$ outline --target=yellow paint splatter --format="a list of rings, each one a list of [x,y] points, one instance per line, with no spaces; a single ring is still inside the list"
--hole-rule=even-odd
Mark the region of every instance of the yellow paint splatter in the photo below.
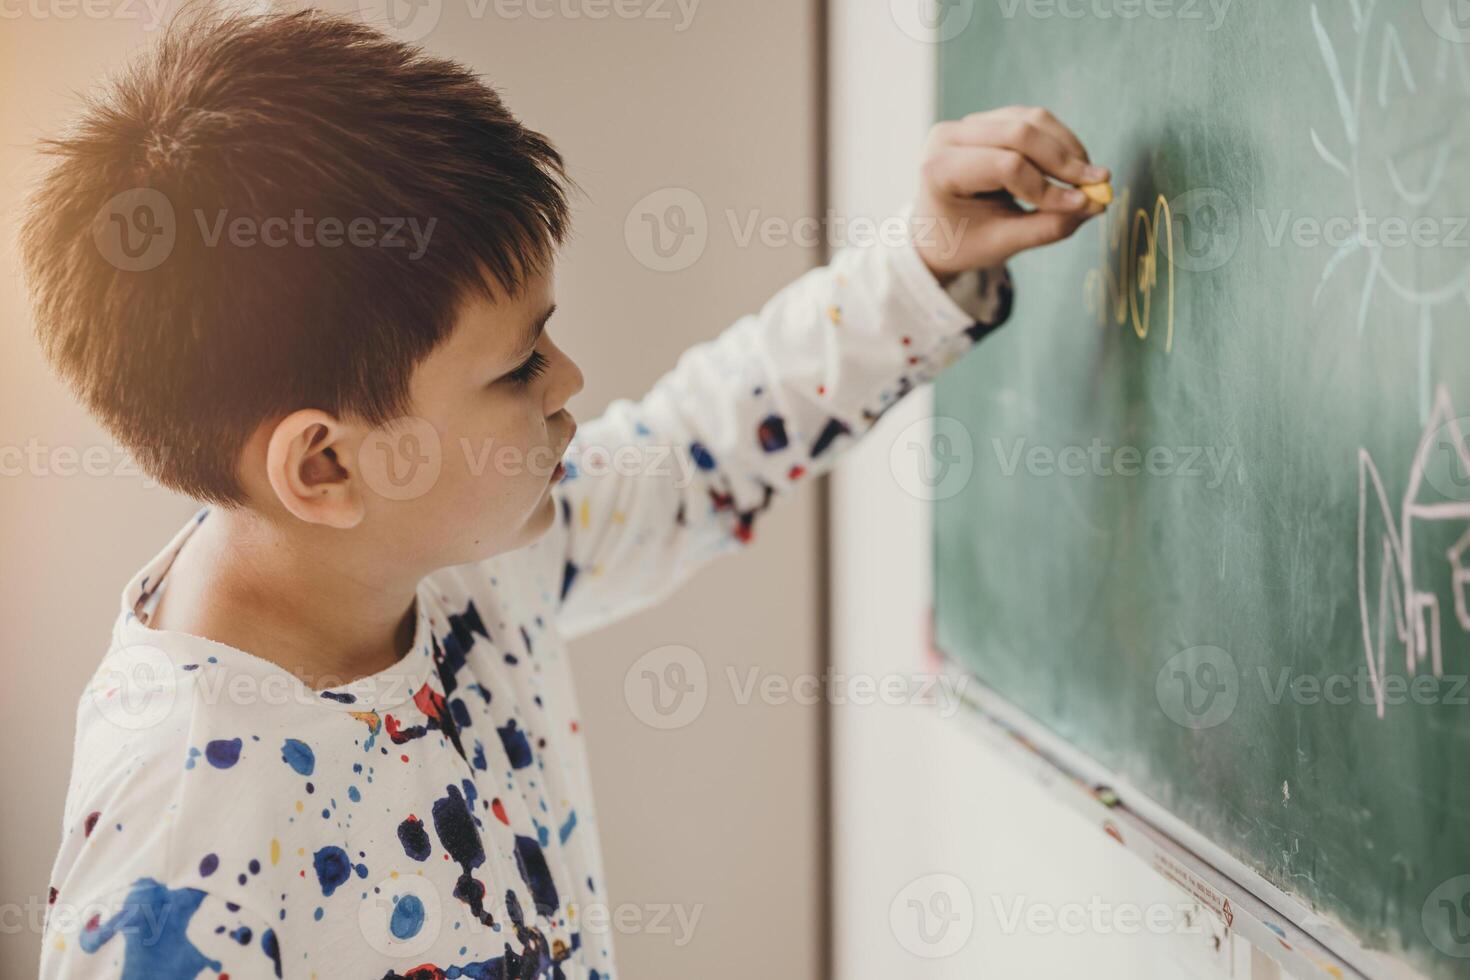
[[[584,498],[581,504],[579,515],[580,526],[585,529],[590,526],[590,503],[589,499]]]
[[[273,838],[270,842],[270,862],[273,867],[279,864],[281,849],[280,840]]]
[[[303,801],[297,800],[295,806],[297,814],[304,811],[304,805]]]
[[[833,305],[828,308],[827,313],[828,317],[832,324],[837,325],[841,325],[842,321],[842,312],[839,306]]]

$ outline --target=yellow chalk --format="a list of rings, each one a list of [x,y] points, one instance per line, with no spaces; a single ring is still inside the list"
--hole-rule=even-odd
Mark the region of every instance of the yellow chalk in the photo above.
[[[1100,205],[1107,206],[1113,199],[1113,193],[1110,182],[1095,183],[1080,185],[1079,189],[1091,200]]]

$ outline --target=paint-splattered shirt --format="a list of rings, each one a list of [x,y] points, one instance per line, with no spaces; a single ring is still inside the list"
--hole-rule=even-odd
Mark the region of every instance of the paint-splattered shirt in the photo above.
[[[74,766],[52,887],[41,971],[43,978],[182,978],[556,978],[605,980],[615,975],[600,851],[581,726],[565,655],[565,641],[669,594],[705,560],[752,540],[761,515],[784,489],[819,474],[903,395],[965,351],[1008,314],[1011,287],[1003,271],[971,273],[942,290],[908,244],[848,250],[801,278],[711,342],[693,347],[640,401],[621,400],[580,430],[554,494],[560,515],[549,532],[529,548],[434,573],[418,586],[414,649],[390,670],[340,686],[315,690],[266,660],[202,638],[148,627],[174,557],[209,511],[200,514],[127,586],[108,652],[79,704]]]

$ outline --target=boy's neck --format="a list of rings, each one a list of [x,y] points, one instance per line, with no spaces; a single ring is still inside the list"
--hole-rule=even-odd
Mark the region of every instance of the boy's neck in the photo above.
[[[193,634],[239,649],[283,667],[312,689],[334,687],[391,667],[412,647],[416,623],[415,590],[419,578],[407,576],[392,563],[349,553],[344,532],[298,524],[288,535],[278,525],[244,510],[214,508],[189,538],[166,574],[167,585],[150,624],[153,628]]]

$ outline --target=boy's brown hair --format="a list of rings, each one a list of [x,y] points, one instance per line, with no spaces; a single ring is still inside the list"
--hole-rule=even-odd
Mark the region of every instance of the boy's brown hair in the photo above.
[[[468,291],[515,294],[529,275],[546,268],[568,232],[567,175],[555,147],[512,117],[496,92],[461,65],[425,54],[348,18],[313,10],[249,16],[192,9],[174,20],[153,50],[88,102],[71,132],[43,144],[55,160],[32,197],[20,236],[44,353],[96,416],[158,482],[199,499],[226,504],[244,502],[235,466],[246,439],[265,420],[308,406],[378,424],[405,413],[412,370],[447,334]]]

